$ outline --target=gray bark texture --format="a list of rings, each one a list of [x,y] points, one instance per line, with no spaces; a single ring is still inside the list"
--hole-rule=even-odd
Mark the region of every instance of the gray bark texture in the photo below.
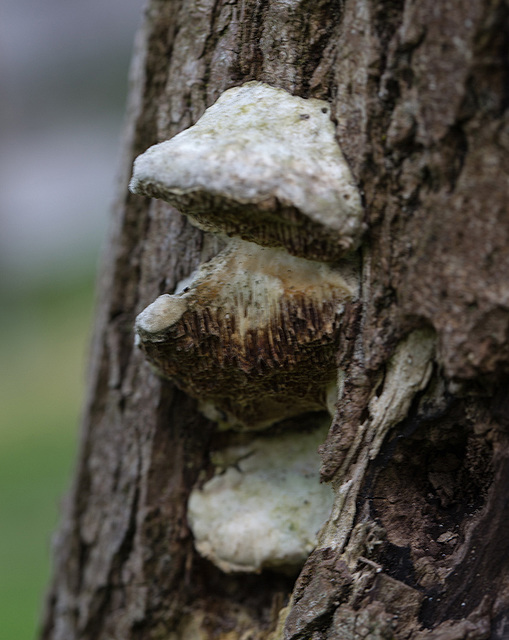
[[[509,638],[509,227],[508,194],[509,144],[509,8],[500,0],[149,0],[136,46],[118,198],[102,271],[79,459],[55,546],[53,579],[47,600],[40,640],[263,640],[384,638],[452,640]],[[132,340],[135,315],[219,250],[213,236],[200,232],[167,203],[129,194],[127,187],[134,158],[152,144],[169,138],[193,124],[223,91],[253,79],[298,95],[329,100],[340,144],[363,195],[367,228],[359,254],[362,265],[362,295],[346,307],[337,359],[345,380],[328,438],[321,447],[323,482],[331,482],[337,495],[333,512],[299,578],[273,573],[225,574],[196,553],[186,517],[187,498],[201,474],[210,470],[209,451],[216,427],[196,410],[196,402],[152,372]]]

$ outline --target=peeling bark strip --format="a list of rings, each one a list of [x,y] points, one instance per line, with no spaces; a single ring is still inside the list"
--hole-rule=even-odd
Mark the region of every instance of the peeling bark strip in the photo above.
[[[245,0],[241,3],[206,0],[149,0],[135,55],[121,185],[102,276],[79,463],[55,547],[54,575],[41,632],[42,640],[223,640],[393,638],[400,640],[505,639],[509,625],[507,523],[509,338],[509,229],[507,168],[509,164],[507,4],[501,0],[410,0],[370,2],[366,0]],[[343,373],[331,430],[322,448],[323,476],[331,481],[337,495],[333,515],[298,579],[280,573],[226,574],[196,553],[187,520],[188,497],[199,480],[204,485],[217,475],[217,453],[229,451],[227,435],[218,433],[189,396],[152,374],[133,343],[132,325],[140,311],[217,254],[221,245],[192,226],[169,205],[130,195],[127,188],[135,156],[193,126],[225,91],[252,81],[264,83],[300,98],[327,100],[336,135],[362,193],[368,228],[359,252],[363,280],[356,300],[345,301],[335,355]],[[411,365],[401,356],[418,336],[426,335],[433,366],[415,357]],[[319,247],[330,246],[325,234],[317,244],[297,248],[323,260]],[[398,370],[415,383],[412,394],[394,384]]]

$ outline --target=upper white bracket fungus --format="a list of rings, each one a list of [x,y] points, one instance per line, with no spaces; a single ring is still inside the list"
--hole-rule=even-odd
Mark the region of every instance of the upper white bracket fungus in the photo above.
[[[151,147],[135,161],[130,188],[132,192],[165,200],[187,215],[195,225],[206,231],[221,232],[269,247],[283,247],[292,254],[317,260],[334,261],[358,247],[364,227],[361,200],[349,168],[335,138],[335,128],[330,119],[330,105],[323,100],[301,98],[260,82],[250,82],[224,92],[194,125],[171,139]]]

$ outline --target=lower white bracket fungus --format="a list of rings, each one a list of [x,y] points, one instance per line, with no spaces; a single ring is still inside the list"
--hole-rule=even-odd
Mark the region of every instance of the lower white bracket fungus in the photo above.
[[[319,260],[336,260],[359,246],[364,227],[360,195],[335,137],[335,129],[330,117],[330,105],[323,100],[301,98],[260,82],[249,82],[224,92],[193,126],[169,140],[151,147],[135,161],[130,189],[135,193],[163,199],[188,216],[193,224],[206,231],[221,232],[266,246],[284,247],[292,254]]]
[[[240,240],[233,240],[220,254],[200,267],[187,287],[178,294],[161,296],[138,316],[135,326],[138,343],[156,370],[201,402],[202,409],[213,419],[235,427],[262,428],[304,412],[327,410],[328,392],[337,379],[336,355],[338,334],[345,303],[357,294],[356,266],[350,261],[334,266],[291,256],[282,249],[270,249]]]
[[[201,487],[193,489],[188,504],[188,520],[195,538],[195,545],[198,551],[225,572],[259,572],[265,568],[294,574],[300,569],[317,542],[318,532],[328,517],[333,503],[333,493],[330,485],[319,484],[320,459],[316,449],[325,437],[329,425],[325,424],[312,432],[296,432],[251,438],[249,443],[230,447],[211,456],[217,468],[216,475]]]

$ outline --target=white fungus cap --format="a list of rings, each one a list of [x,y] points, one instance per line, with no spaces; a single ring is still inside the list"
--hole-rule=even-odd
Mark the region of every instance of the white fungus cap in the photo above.
[[[288,433],[284,435],[254,438],[249,445],[229,448],[221,453],[226,469],[219,468],[219,473],[203,486],[192,491],[188,506],[188,519],[194,535],[197,550],[224,571],[258,572],[265,568],[290,572],[299,570],[316,544],[318,533],[331,511],[333,500],[333,493],[330,485],[319,484],[320,458],[316,450],[327,434],[327,425],[311,433]]]
[[[209,231],[220,231],[258,241],[234,231],[221,221],[221,214],[213,211],[214,207],[220,209],[222,199],[240,206],[260,204],[263,217],[263,226],[276,226],[282,207],[290,207],[311,224],[336,234],[344,253],[358,246],[363,229],[363,212],[359,192],[335,137],[335,128],[330,119],[330,105],[323,100],[301,98],[260,82],[250,82],[224,92],[193,126],[165,142],[153,146],[135,160],[130,189],[135,193],[158,197],[166,200],[188,215],[195,224]],[[244,220],[245,225],[254,224],[252,207]]]
[[[187,309],[187,302],[182,296],[166,294],[163,294],[141,312],[136,318],[135,327],[137,334],[146,339],[154,339],[158,334],[167,329],[180,320],[180,319]]]

